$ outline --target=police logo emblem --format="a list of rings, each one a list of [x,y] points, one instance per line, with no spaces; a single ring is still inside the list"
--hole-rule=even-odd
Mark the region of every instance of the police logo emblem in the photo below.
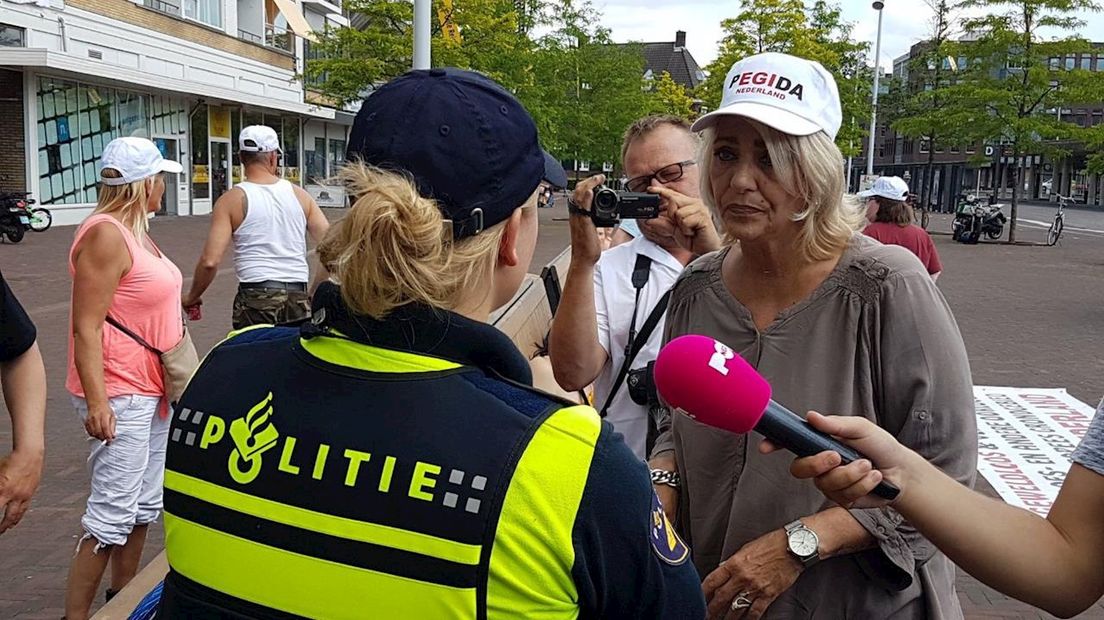
[[[650,541],[654,551],[664,562],[673,565],[683,564],[689,556],[689,549],[679,537],[664,513],[662,505],[657,495],[653,491],[652,506],[650,517]]]

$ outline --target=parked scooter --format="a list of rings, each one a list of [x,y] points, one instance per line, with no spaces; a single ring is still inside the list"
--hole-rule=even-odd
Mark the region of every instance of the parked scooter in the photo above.
[[[0,237],[5,237],[13,243],[19,243],[23,238],[27,230],[42,232],[49,228],[52,223],[52,214],[46,209],[38,207],[32,208],[36,201],[28,197],[29,192],[0,192]]]
[[[0,235],[6,238],[13,243],[21,242],[27,230],[30,230],[30,215],[26,207],[26,194],[12,193],[2,193],[0,197]]]
[[[981,204],[973,193],[963,196],[956,208],[955,215],[952,225],[952,240],[975,245],[983,234],[990,239],[995,240],[1003,236],[1004,225],[1008,221],[1001,208],[1002,206],[991,201],[986,205]]]

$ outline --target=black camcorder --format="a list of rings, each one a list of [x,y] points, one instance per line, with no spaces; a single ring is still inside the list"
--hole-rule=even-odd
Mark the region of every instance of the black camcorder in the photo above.
[[[651,408],[661,405],[654,379],[654,368],[655,364],[654,360],[643,367],[630,370],[627,376],[627,384],[630,396],[634,403]]]
[[[657,217],[660,212],[660,196],[655,194],[640,192],[616,191],[603,186],[595,189],[590,215],[596,227],[607,228],[616,226],[621,219],[649,219]]]

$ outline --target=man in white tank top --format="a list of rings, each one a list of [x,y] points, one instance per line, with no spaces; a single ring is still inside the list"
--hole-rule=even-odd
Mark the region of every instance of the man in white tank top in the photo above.
[[[239,284],[233,307],[233,328],[239,329],[256,324],[276,324],[310,317],[309,277],[306,236],[307,232],[317,244],[328,230],[329,223],[312,197],[300,187],[280,178],[278,172],[280,150],[278,137],[272,128],[258,125],[244,128],[239,137],[240,159],[245,168],[245,180],[220,197],[214,205],[208,239],[196,267],[191,289],[181,300],[185,308],[199,306],[202,296],[214,279],[227,247],[233,242],[235,268]]]

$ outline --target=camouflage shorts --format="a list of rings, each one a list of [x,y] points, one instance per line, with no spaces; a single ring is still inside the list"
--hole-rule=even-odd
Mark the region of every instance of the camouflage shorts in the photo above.
[[[258,324],[275,324],[288,322],[310,317],[311,313],[311,301],[308,293],[300,291],[290,291],[275,289],[239,289],[234,299],[232,321],[233,329],[239,329]]]

